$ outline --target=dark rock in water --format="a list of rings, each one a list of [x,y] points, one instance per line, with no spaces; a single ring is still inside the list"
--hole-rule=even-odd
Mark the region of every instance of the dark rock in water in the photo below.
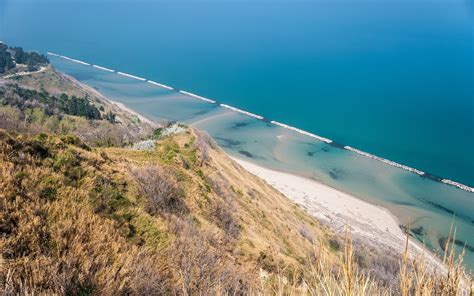
[[[238,146],[246,142],[243,142],[239,141],[225,138],[219,137],[214,137],[214,139],[218,141],[221,146],[228,148],[230,148]]]
[[[406,234],[408,230],[408,229],[405,225],[399,224],[399,227],[403,232],[404,233]]]
[[[316,153],[321,152],[329,152],[330,150],[331,149],[327,146],[323,146],[323,147],[317,150],[313,151],[309,151],[308,150],[307,155],[311,157],[315,155]]]
[[[258,156],[253,154],[248,151],[244,150],[239,150],[238,152],[243,155],[245,155],[245,156],[250,158],[257,159],[265,160],[267,158],[260,156]]]
[[[328,172],[328,174],[331,178],[335,180],[339,179],[343,177],[345,173],[344,170],[336,168],[335,168]]]
[[[441,205],[430,201],[425,201],[430,204],[436,208],[444,211],[452,215],[456,214],[455,213],[454,211],[445,207]]]
[[[438,241],[439,241],[439,244],[442,249],[444,249],[446,245],[447,239],[447,237],[440,237]]]
[[[416,205],[412,203],[407,201],[400,201],[396,200],[398,201],[393,201],[394,204],[402,206],[413,206]]]
[[[405,206],[414,206],[414,204],[410,202],[402,201],[393,201],[394,204]]]
[[[426,232],[422,226],[419,227],[411,229],[412,232],[416,235],[421,236],[425,234]]]
[[[413,197],[422,202],[430,205],[437,209],[445,212],[451,215],[456,215],[457,218],[465,220],[466,222],[474,224],[474,220],[471,216],[467,216],[456,212],[440,204],[421,198],[417,197],[418,196],[413,195]]]
[[[254,156],[249,152],[245,150],[239,150],[238,152],[241,154],[246,156],[250,158],[254,158]]]
[[[474,252],[474,246],[467,244],[467,243],[456,239],[454,242],[456,246],[461,247],[459,248],[464,248],[469,251],[472,252]],[[439,240],[440,247],[444,249],[447,241],[447,237],[440,237]],[[450,243],[452,243],[451,241]]]
[[[209,112],[207,111],[209,110],[202,110],[197,112],[196,112],[192,115],[203,115]]]
[[[235,123],[233,127],[231,128],[235,129],[239,128],[244,127],[250,124],[250,122],[246,121],[244,122],[239,122]]]

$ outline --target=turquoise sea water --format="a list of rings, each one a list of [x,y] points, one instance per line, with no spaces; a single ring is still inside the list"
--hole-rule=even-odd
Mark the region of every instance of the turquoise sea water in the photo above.
[[[474,186],[474,134],[473,31],[474,23],[473,2],[468,0],[373,0],[295,1],[286,0],[226,1],[209,0],[205,1],[60,0],[1,0],[0,5],[0,40],[37,50],[55,52],[134,73],[237,106],[276,120],[290,124],[383,157],[447,178]]]
[[[53,64],[60,70],[95,88],[106,96],[127,106],[156,121],[169,120],[185,122],[210,133],[229,154],[252,161],[260,165],[305,176],[353,194],[360,198],[387,208],[398,217],[401,225],[409,226],[414,230],[413,235],[435,250],[440,250],[440,243],[447,234],[455,212],[455,222],[458,228],[457,237],[460,242],[468,242],[465,260],[469,267],[474,267],[474,248],[471,241],[474,230],[474,211],[473,194],[414,174],[401,169],[392,167],[374,160],[276,126],[272,124],[222,108],[217,105],[204,102],[174,91],[169,91],[145,82],[71,62],[58,57],[51,57]]]
[[[0,40],[38,50],[55,52],[154,80],[209,97],[315,133],[401,163],[470,185],[474,185],[473,10],[468,1],[296,1],[227,1],[223,2],[209,1],[176,2],[126,1],[20,1],[0,1]],[[184,121],[206,130],[230,153],[272,168],[284,170],[313,178],[389,209],[405,224],[409,223],[432,248],[439,248],[439,242],[446,234],[454,212],[459,229],[458,239],[474,246],[474,194],[429,180],[288,131],[148,84],[52,57],[53,64],[61,70],[98,89],[106,95],[152,118]],[[468,249],[466,259],[469,266],[474,267],[474,249]]]

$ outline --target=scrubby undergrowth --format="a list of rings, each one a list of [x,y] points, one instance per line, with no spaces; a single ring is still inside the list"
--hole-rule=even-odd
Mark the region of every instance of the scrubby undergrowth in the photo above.
[[[91,148],[74,136],[56,136],[41,134],[34,136],[12,134],[0,130],[0,146],[1,256],[0,281],[4,294],[53,294],[154,295],[158,294],[203,295],[223,294],[336,295],[385,295],[421,291],[418,295],[428,295],[436,291],[441,295],[458,295],[461,290],[462,271],[457,269],[454,257],[449,277],[435,277],[420,262],[412,263],[401,257],[403,272],[400,276],[397,267],[380,268],[392,273],[393,278],[385,280],[373,268],[381,257],[366,263],[367,257],[354,250],[350,240],[341,241],[267,185],[238,166],[224,155],[206,135],[192,131],[159,140],[154,151],[139,151],[123,148]]]
[[[49,68],[43,72],[17,78],[16,83],[2,83],[0,95],[0,262],[0,293],[7,295],[242,295],[409,295],[455,295],[469,292],[460,288],[468,285],[459,261],[447,250],[448,273],[434,274],[420,261],[410,261],[406,255],[390,254],[361,242],[339,237],[260,179],[252,175],[227,157],[207,134],[178,124],[157,129],[122,110],[61,73]],[[86,100],[81,102],[81,111],[64,107],[72,96]],[[62,92],[70,95],[58,101]],[[109,121],[111,112],[118,115]]]

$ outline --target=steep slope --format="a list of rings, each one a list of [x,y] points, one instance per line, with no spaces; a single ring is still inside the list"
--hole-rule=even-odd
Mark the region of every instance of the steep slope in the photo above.
[[[35,137],[13,136],[1,130],[0,138],[2,225],[3,236],[0,247],[4,261],[2,275],[10,289],[34,292],[62,293],[97,292],[108,294],[114,291],[141,293],[148,289],[158,292],[177,292],[184,286],[182,293],[210,292],[217,288],[230,292],[242,292],[257,286],[260,269],[270,273],[289,266],[295,271],[312,249],[311,240],[318,238],[325,240],[326,232],[311,218],[268,185],[242,169],[229,159],[205,136],[197,137],[193,130],[161,140],[153,151],[138,151],[120,148],[91,149],[74,136],[59,137],[42,134]],[[303,228],[306,235],[299,234]]]
[[[156,124],[114,103],[90,88],[48,66],[42,70],[0,79],[0,290],[2,294],[117,295],[195,294],[206,295],[241,294],[316,295],[323,294],[346,295],[388,295],[412,292],[469,295],[460,289],[463,273],[460,262],[448,251],[449,274],[434,274],[428,271],[421,260],[410,260],[406,254],[400,258],[366,242],[352,242],[349,235],[339,237],[265,182],[248,172],[227,156],[207,134],[179,124]]]

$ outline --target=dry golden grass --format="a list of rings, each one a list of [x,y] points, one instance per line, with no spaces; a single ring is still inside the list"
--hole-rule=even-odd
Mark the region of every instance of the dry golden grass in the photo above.
[[[185,133],[159,140],[154,151],[137,151],[121,148],[88,148],[76,136],[13,135],[0,131],[0,245],[0,281],[2,293],[8,295],[63,295],[67,294],[138,295],[176,294],[181,295],[408,295],[462,295],[462,286],[466,281],[461,264],[453,251],[454,239],[447,243],[446,254],[447,272],[436,274],[420,260],[411,260],[406,252],[401,258],[397,289],[379,279],[370,266],[361,267],[360,256],[348,232],[341,244],[335,243],[338,237],[267,184],[235,164],[204,134],[191,130]]]
[[[281,228],[289,227],[271,219],[272,206],[263,210],[259,208],[260,198],[265,202],[263,189],[255,188],[253,200],[245,193],[251,188],[236,186],[241,185],[236,179],[232,185],[223,183],[218,195],[208,182],[207,171],[211,169],[210,158],[205,161],[194,143],[195,135],[188,134],[172,139],[163,140],[156,151],[149,152],[115,148],[92,150],[74,136],[22,135],[13,136],[1,130],[0,135],[0,173],[1,227],[3,235],[0,241],[0,249],[2,256],[0,275],[3,291],[8,294],[14,293],[73,294],[83,293],[105,294],[126,293],[139,294],[144,291],[190,294],[212,294],[219,292],[242,294],[258,284],[258,269],[273,270],[279,264],[297,265],[305,250],[311,248],[311,243],[300,235],[296,227],[289,235],[294,245],[278,238],[282,235]],[[168,190],[151,186],[157,179],[168,184]],[[283,205],[289,205],[288,216],[298,210],[280,196]],[[247,183],[251,174],[241,171]],[[297,217],[287,221],[300,225]],[[315,233],[319,231],[315,225],[309,230]],[[184,210],[176,211],[178,203]],[[221,151],[214,151],[222,158]],[[263,186],[261,180],[253,180]]]
[[[34,128],[41,129],[42,132],[57,133],[73,133],[79,136],[85,141],[92,144],[101,145],[121,145],[140,140],[142,138],[151,134],[157,125],[148,122],[140,121],[137,116],[128,112],[113,104],[92,88],[81,83],[69,76],[55,70],[52,66],[48,66],[47,70],[42,72],[18,77],[16,80],[11,80],[10,83],[15,83],[24,88],[33,89],[39,91],[45,91],[54,96],[59,96],[64,93],[70,96],[83,97],[89,98],[90,102],[98,107],[104,108],[102,112],[104,114],[112,112],[116,115],[116,119],[121,124],[111,124],[104,120],[100,121],[91,122],[75,116],[65,116],[66,120],[60,122],[53,117],[49,118],[44,118],[45,122],[36,122],[28,128]],[[0,128],[7,128],[6,126],[2,126],[0,121]]]
[[[473,295],[472,279],[465,272],[462,265],[462,253],[456,260],[454,253],[454,243],[447,243],[445,254],[447,258],[447,270],[438,271],[426,266],[422,258],[409,259],[408,248],[401,255],[399,281],[399,289],[390,289],[383,285],[370,275],[363,274],[354,259],[351,237],[346,234],[343,253],[335,262],[333,256],[329,256],[326,247],[321,242],[315,250],[314,256],[304,268],[300,271],[300,275],[290,280],[280,273],[275,274],[272,279],[267,281],[264,286],[263,294],[282,295],[352,295],[356,296],[363,295],[413,295],[417,296],[428,295]]]
[[[70,96],[83,97],[89,94],[83,89],[71,83],[70,77],[63,74],[54,70],[52,66],[48,65],[47,69],[42,72],[18,77],[14,80],[20,84],[29,88],[37,90],[44,90],[51,94],[55,95],[59,95],[66,92]]]
[[[0,106],[0,294],[9,295],[301,295],[474,295],[462,267],[462,258],[454,254],[455,229],[446,244],[444,261],[447,270],[436,271],[421,258],[412,259],[407,250],[398,257],[360,241],[353,241],[349,233],[340,238],[273,188],[229,159],[206,134],[195,130],[158,140],[156,149],[151,151],[137,151],[121,148],[125,144],[151,134],[152,127],[112,104],[95,91],[50,68],[42,73],[19,77],[16,82],[23,86],[57,95],[63,93],[80,97],[88,96],[94,103],[118,114],[121,124],[95,123],[67,115],[61,120],[28,109],[29,123],[14,109]],[[92,146],[116,146],[107,148],[90,148],[84,142]],[[55,136],[39,134],[43,132],[61,135]]]

